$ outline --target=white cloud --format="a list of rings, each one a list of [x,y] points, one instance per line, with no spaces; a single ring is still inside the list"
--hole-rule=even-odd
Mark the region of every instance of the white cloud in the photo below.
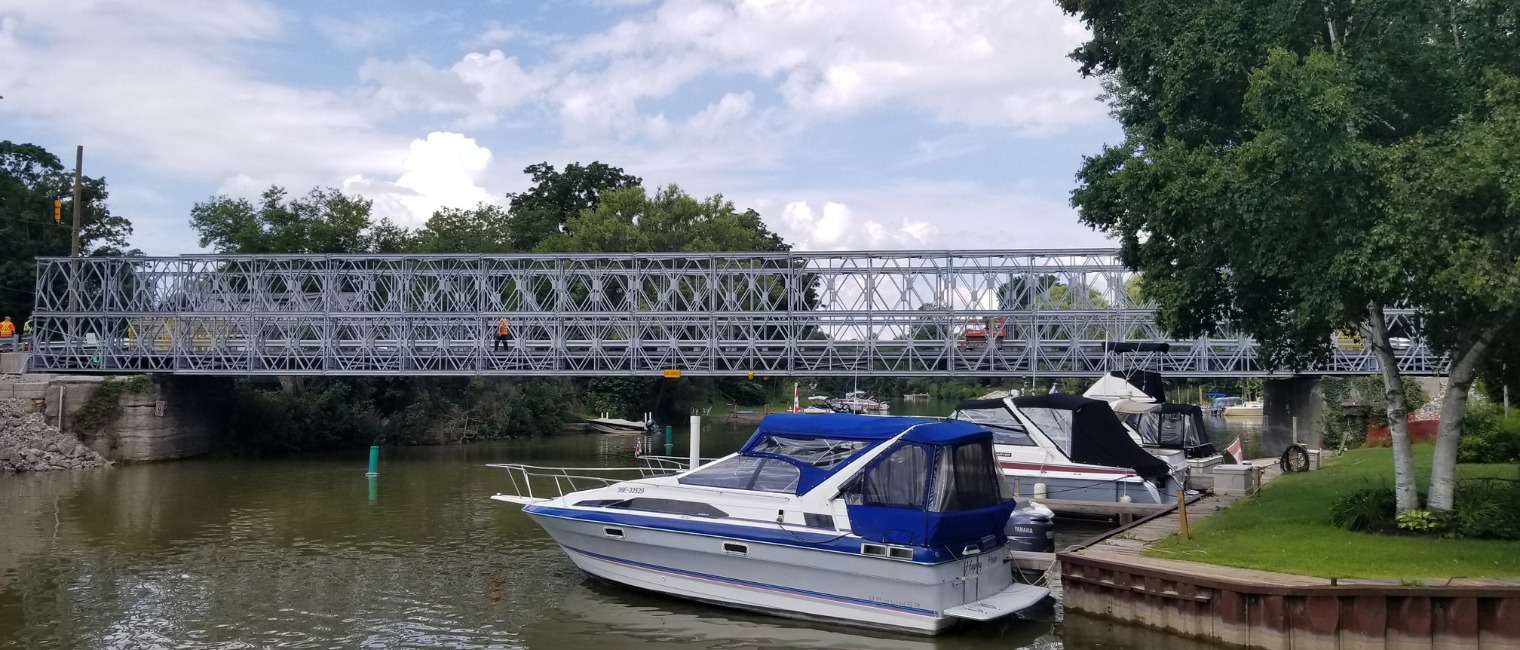
[[[898,226],[892,227],[874,220],[856,218],[847,205],[835,202],[824,202],[821,217],[816,217],[807,201],[795,201],[784,205],[776,230],[798,250],[900,249],[922,248],[939,232],[935,226],[925,221],[915,221],[903,218]]]
[[[498,52],[469,54],[448,71],[482,89],[477,107],[457,106],[448,92],[436,102],[417,102],[436,112],[498,111],[519,105],[535,92],[557,109],[563,129],[573,138],[646,136],[640,126],[649,125],[657,135],[667,135],[673,124],[665,119],[638,120],[638,105],[643,99],[664,97],[703,76],[743,74],[774,88],[793,119],[816,122],[839,119],[890,104],[924,111],[942,122],[1046,132],[1105,119],[1096,82],[1078,77],[1075,64],[1064,56],[1086,37],[1081,25],[1050,3],[1021,0],[923,0],[883,3],[848,0],[666,0],[655,9],[559,46],[556,56],[528,70]],[[384,94],[392,79],[372,75]],[[510,33],[497,28],[487,33],[503,38]],[[489,92],[497,86],[511,89],[506,94]],[[705,124],[694,120],[686,126],[699,129]],[[485,59],[498,65],[475,65]]]
[[[355,175],[343,180],[343,190],[361,194],[374,201],[373,213],[408,227],[421,227],[435,210],[445,207],[469,208],[481,203],[495,203],[494,197],[476,182],[487,170],[493,155],[490,150],[477,144],[475,140],[456,133],[432,132],[425,139],[413,140],[403,164],[405,172],[392,183]]]
[[[132,170],[134,178],[193,195],[171,210],[170,192],[118,189],[117,197],[143,196],[151,214],[132,214],[141,247],[159,253],[185,249],[188,203],[214,191],[249,197],[276,183],[298,192],[315,185],[340,185],[375,199],[377,212],[415,226],[438,206],[470,206],[524,180],[514,173],[525,163],[603,160],[622,165],[652,185],[675,181],[696,195],[723,191],[742,204],[756,206],[787,239],[812,248],[1103,245],[1103,240],[1075,222],[1059,191],[913,180],[890,172],[987,149],[989,132],[1043,134],[1106,121],[1096,83],[1080,78],[1065,54],[1086,37],[1080,26],[1050,3],[1024,0],[908,0],[883,4],[845,0],[668,0],[620,4],[626,19],[589,33],[547,35],[484,19],[469,53],[443,62],[421,58],[368,59],[356,69],[357,86],[323,85],[278,68],[260,69],[269,48],[374,48],[416,31],[386,16],[341,19],[301,17],[304,4],[282,9],[264,0],[199,0],[56,2],[0,1],[0,120],[24,134],[86,144],[90,161],[114,160]],[[862,153],[815,147],[812,137],[871,112],[911,112],[956,127],[932,135],[904,132],[908,159],[862,160]],[[289,26],[305,21],[328,38],[312,46],[296,43]],[[795,187],[798,159],[804,157],[813,187]],[[433,52],[397,42],[389,51]],[[492,176],[492,170],[510,170],[509,182]]]

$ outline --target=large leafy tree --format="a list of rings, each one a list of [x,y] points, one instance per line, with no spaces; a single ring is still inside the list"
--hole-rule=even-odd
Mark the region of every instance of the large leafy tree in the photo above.
[[[741,212],[720,195],[698,200],[673,185],[656,191],[651,197],[642,186],[634,185],[608,191],[594,208],[584,210],[568,220],[564,234],[550,237],[539,243],[538,250],[550,252],[697,252],[720,251],[784,251],[790,248],[779,236],[767,229],[758,213],[751,209]]]
[[[315,188],[303,197],[289,198],[284,188],[272,187],[262,193],[257,203],[245,199],[221,196],[193,205],[190,223],[200,236],[200,244],[223,253],[254,254],[308,253],[313,254],[356,253],[374,251],[379,243],[386,243],[386,248],[398,247],[390,239],[399,236],[388,222],[381,222],[379,231],[370,216],[372,202],[360,196],[345,194],[334,188]]]
[[[73,176],[56,156],[36,145],[2,141],[0,145],[0,315],[11,316],[17,323],[29,316],[33,307],[36,276],[36,256],[68,256],[71,251],[71,231],[73,208]],[[132,233],[132,226],[126,218],[111,213],[105,202],[108,196],[105,179],[87,177],[82,178],[81,254],[95,256],[129,254],[127,239]],[[55,199],[62,201],[62,223],[53,222],[53,203]]]
[[[1468,358],[1483,354],[1484,335],[1506,319],[1504,298],[1475,282],[1454,286],[1437,269],[1450,268],[1466,255],[1487,255],[1489,269],[1503,268],[1503,258],[1466,235],[1434,245],[1448,222],[1464,222],[1489,209],[1458,201],[1417,201],[1411,186],[1433,187],[1441,182],[1434,165],[1465,124],[1484,123],[1495,113],[1484,99],[1517,71],[1516,3],[1503,0],[1269,0],[1253,3],[1212,0],[1058,0],[1092,29],[1092,39],[1073,54],[1084,74],[1102,77],[1127,138],[1084,162],[1073,199],[1085,222],[1120,238],[1124,261],[1144,274],[1143,293],[1158,303],[1161,321],[1174,335],[1195,336],[1231,327],[1256,337],[1267,363],[1300,369],[1327,357],[1333,331],[1362,327],[1383,368],[1390,421],[1394,424],[1396,483],[1401,511],[1417,507],[1402,388],[1393,357],[1384,305],[1407,303],[1423,309],[1434,344],[1453,354],[1454,385]],[[1465,399],[1465,390],[1448,391],[1448,408]],[[1451,507],[1433,488],[1432,507]]]
[[[585,210],[596,208],[605,192],[620,188],[639,185],[642,179],[625,173],[623,169],[596,162],[585,165],[571,163],[561,171],[545,162],[529,166],[523,170],[532,177],[533,185],[522,193],[509,194],[510,240],[513,251],[531,251],[538,247],[541,242],[563,234],[568,221]]]

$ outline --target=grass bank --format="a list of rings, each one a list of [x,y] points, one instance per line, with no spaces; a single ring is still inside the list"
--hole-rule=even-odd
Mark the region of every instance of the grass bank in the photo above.
[[[1520,542],[1356,533],[1333,527],[1329,519],[1330,506],[1338,497],[1363,488],[1392,484],[1392,449],[1376,448],[1349,451],[1341,457],[1329,459],[1321,471],[1280,477],[1266,486],[1258,496],[1240,501],[1191,527],[1192,541],[1184,542],[1175,536],[1158,542],[1147,554],[1157,557],[1204,562],[1237,567],[1325,577],[1395,578],[1520,577]],[[1459,476],[1518,478],[1520,467],[1514,464],[1483,465],[1458,465]],[[1427,481],[1433,449],[1431,445],[1414,446],[1421,486]]]

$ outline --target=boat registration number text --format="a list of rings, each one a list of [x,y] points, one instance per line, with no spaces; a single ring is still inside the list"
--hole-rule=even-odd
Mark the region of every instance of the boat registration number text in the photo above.
[[[621,493],[642,494],[645,492],[645,488],[641,487],[628,487],[618,487],[616,492]]]

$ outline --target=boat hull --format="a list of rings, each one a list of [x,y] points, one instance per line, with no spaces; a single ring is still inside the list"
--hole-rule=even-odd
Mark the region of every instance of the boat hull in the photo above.
[[[627,586],[719,605],[787,617],[931,635],[950,629],[961,619],[943,614],[945,609],[996,595],[1013,584],[1005,547],[974,557],[933,564],[870,557],[829,550],[756,541],[740,536],[696,534],[636,525],[579,519],[530,506],[524,510],[551,535],[578,567],[596,577]],[[797,534],[806,539],[828,539],[824,531],[811,530]],[[744,554],[733,552],[731,544],[743,544]],[[609,536],[607,529],[612,527],[621,537]]]
[[[1087,476],[1069,476],[1053,473],[1004,469],[1005,481],[1011,491],[1018,496],[1031,497],[1036,496],[1036,483],[1044,483],[1046,498],[1065,500],[1120,503],[1123,496],[1129,496],[1132,503],[1162,505],[1171,503],[1175,498],[1175,484],[1169,477],[1161,490],[1137,477],[1126,480],[1113,477]]]

